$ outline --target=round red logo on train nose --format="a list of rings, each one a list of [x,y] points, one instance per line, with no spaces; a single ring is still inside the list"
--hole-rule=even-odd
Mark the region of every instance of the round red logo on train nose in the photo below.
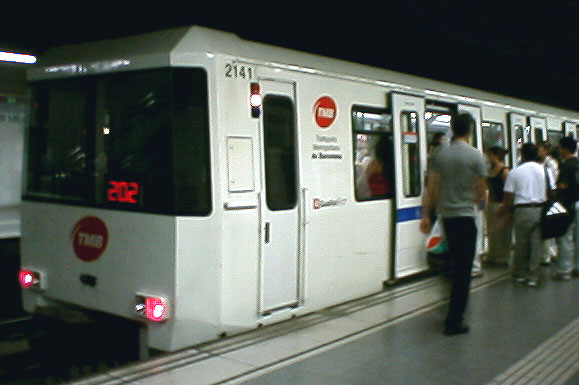
[[[108,241],[108,231],[106,225],[101,219],[91,216],[83,218],[77,222],[73,229],[72,233],[73,249],[78,258],[84,261],[89,262],[93,261],[99,258],[106,248]]]
[[[334,121],[336,117],[337,110],[336,105],[333,99],[329,97],[325,96],[317,100],[314,106],[314,115],[316,123],[322,128],[326,128],[330,126]]]

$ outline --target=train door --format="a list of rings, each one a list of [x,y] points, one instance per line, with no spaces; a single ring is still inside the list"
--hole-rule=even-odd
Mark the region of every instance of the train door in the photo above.
[[[521,161],[521,153],[522,145],[530,140],[529,131],[526,126],[526,120],[525,116],[520,114],[510,113],[509,116],[509,124],[511,139],[511,152],[513,157],[512,161],[514,166],[517,166]]]
[[[424,98],[415,96],[393,93],[391,97],[392,112],[394,125],[395,183],[396,188],[394,221],[392,278],[396,279],[426,270],[428,266],[424,244],[424,237],[419,229],[426,162],[426,148],[425,115]]]
[[[266,313],[288,307],[297,306],[298,298],[298,248],[299,237],[298,222],[299,218],[297,137],[295,95],[295,83],[265,80],[261,78],[259,82],[263,98],[260,136],[261,174],[262,189],[260,195],[261,235],[261,247],[260,264],[261,268],[260,287],[260,313]]]
[[[471,134],[469,142],[475,148],[482,152],[483,150],[482,120],[481,116],[482,116],[480,107],[467,105],[458,104],[457,109],[458,113],[468,113],[475,119],[475,129]],[[475,264],[481,262],[477,258],[481,253],[486,252],[485,242],[486,232],[486,223],[484,211],[477,208],[475,211],[475,220],[477,227],[480,230],[477,232],[476,249]]]
[[[564,125],[564,136],[571,136],[575,139],[577,139],[577,136],[576,127],[575,123],[569,122],[565,122]],[[553,145],[558,145],[558,143],[553,143]]]
[[[547,126],[546,119],[542,118],[534,117],[529,117],[529,123],[531,138],[532,143],[539,143],[539,142],[547,140]]]

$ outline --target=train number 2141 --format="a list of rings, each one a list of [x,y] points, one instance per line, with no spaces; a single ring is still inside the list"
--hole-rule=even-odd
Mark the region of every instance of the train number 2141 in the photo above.
[[[226,63],[225,66],[225,78],[238,78],[251,80],[254,76],[254,72],[253,68],[244,65],[240,65],[232,63]]]

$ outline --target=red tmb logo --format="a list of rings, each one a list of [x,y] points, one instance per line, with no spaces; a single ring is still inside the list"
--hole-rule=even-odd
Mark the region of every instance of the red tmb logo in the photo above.
[[[323,128],[327,128],[332,124],[335,119],[337,110],[336,105],[333,99],[329,97],[325,96],[317,100],[314,106],[314,112],[315,120],[318,125]]]
[[[77,222],[73,229],[72,233],[73,249],[78,258],[84,261],[89,262],[93,261],[99,258],[106,248],[108,241],[108,231],[106,225],[101,219],[91,216],[83,218]]]

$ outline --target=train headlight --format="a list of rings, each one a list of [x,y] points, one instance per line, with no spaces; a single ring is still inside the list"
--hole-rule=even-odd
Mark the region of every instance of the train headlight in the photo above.
[[[167,300],[161,297],[144,294],[136,294],[136,303],[134,308],[136,313],[140,316],[150,321],[156,322],[165,321],[168,317],[168,304]]]
[[[28,289],[35,288],[42,289],[42,274],[39,272],[26,269],[21,269],[19,272],[18,278],[20,286],[24,289]]]

